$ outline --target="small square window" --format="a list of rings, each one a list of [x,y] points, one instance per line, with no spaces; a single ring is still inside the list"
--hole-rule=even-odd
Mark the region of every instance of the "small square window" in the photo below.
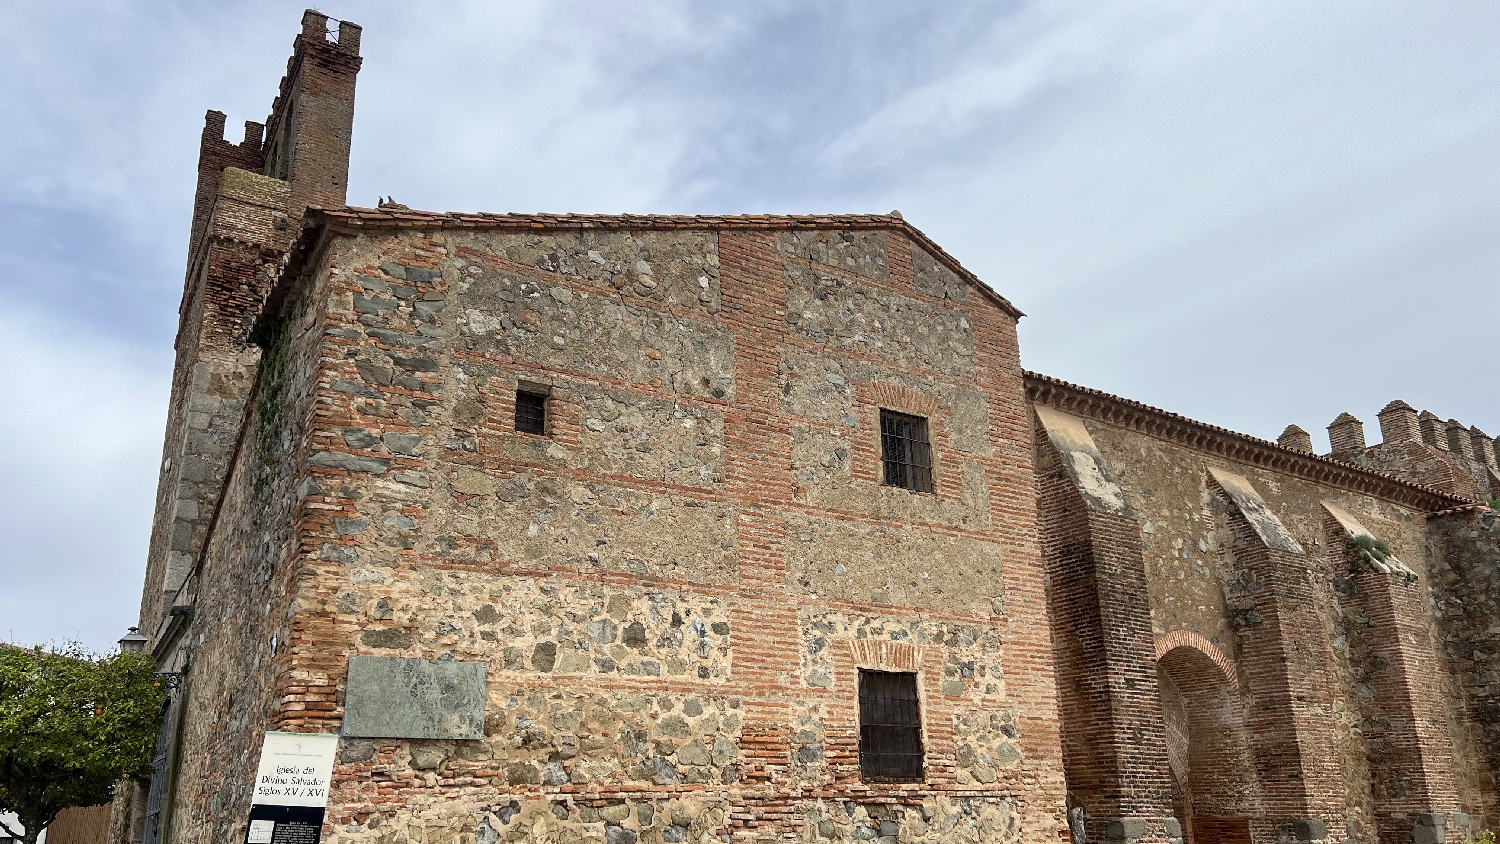
[[[519,389],[516,395],[515,416],[515,430],[533,434],[546,435],[546,394]]]
[[[884,484],[927,493],[933,492],[930,450],[927,419],[881,408],[880,415]]]
[[[920,710],[916,674],[860,669],[859,674],[859,695],[860,729],[859,754],[862,780],[870,781],[903,782],[923,780],[923,753]]]

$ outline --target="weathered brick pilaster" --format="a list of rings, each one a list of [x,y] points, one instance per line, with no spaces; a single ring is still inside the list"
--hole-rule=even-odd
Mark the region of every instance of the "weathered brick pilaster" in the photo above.
[[[1181,834],[1173,813],[1173,788],[1169,770],[1144,563],[1137,520],[1110,479],[1081,422],[1046,408],[1038,408],[1037,447],[1041,546],[1050,581],[1049,600],[1057,668],[1065,766],[1070,794],[1084,808],[1087,841],[1164,841]],[[1080,464],[1092,464],[1092,469],[1079,471]]]
[[[736,400],[725,412],[726,493],[737,501],[736,531],[739,548],[739,582],[731,624],[736,652],[742,655],[734,669],[745,699],[745,726],[741,744],[746,784],[773,791],[783,784],[791,762],[790,717],[784,689],[794,681],[798,666],[798,623],[796,605],[787,592],[786,526],[780,510],[791,501],[790,432],[775,403],[780,355],[777,346],[784,325],[778,312],[784,305],[783,267],[772,238],[761,233],[723,233],[718,236],[724,320],[734,326]],[[784,821],[787,806],[775,804],[732,813],[736,838],[753,841],[757,829]]]
[[[1261,781],[1266,818],[1252,820],[1252,840],[1343,840],[1345,828],[1341,773],[1337,756],[1330,751],[1336,740],[1334,725],[1328,715],[1333,710],[1333,658],[1316,605],[1316,586],[1312,567],[1305,552],[1243,477],[1210,467],[1210,474],[1228,504],[1233,538],[1229,546],[1243,597],[1253,601],[1253,611],[1242,616],[1253,620],[1240,630],[1240,662],[1253,703],[1246,724],[1258,777]]]
[[[1342,567],[1353,580],[1354,603],[1361,609],[1366,625],[1360,634],[1364,640],[1370,686],[1374,690],[1373,717],[1366,719],[1364,734],[1368,744],[1375,802],[1375,818],[1380,844],[1441,844],[1448,816],[1459,809],[1453,776],[1453,752],[1441,703],[1443,665],[1429,635],[1428,585],[1397,559],[1376,560],[1350,544],[1352,537],[1373,537],[1357,520],[1334,504],[1325,502],[1325,532],[1331,563]],[[1447,834],[1456,841],[1463,841],[1461,830],[1453,826]]]

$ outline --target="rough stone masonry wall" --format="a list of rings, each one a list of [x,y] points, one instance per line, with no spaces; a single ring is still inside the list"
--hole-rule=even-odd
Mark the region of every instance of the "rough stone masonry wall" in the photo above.
[[[377,235],[337,238],[332,256],[317,263],[321,341],[301,507],[301,569],[277,723],[300,729],[337,729],[349,653],[487,662],[488,718],[483,741],[345,740],[337,773],[328,831],[334,841],[666,841],[773,838],[980,841],[1055,839],[1062,830],[1063,793],[1050,645],[1034,540],[1035,500],[1013,320],[896,230],[613,230]],[[927,781],[904,785],[859,783],[856,667],[918,670],[923,698]],[[883,406],[931,417],[937,494],[918,495],[878,484],[878,409]],[[518,384],[549,391],[547,437],[514,432],[513,403]]]
[[[1370,757],[1379,751],[1366,745],[1366,732],[1374,732],[1376,672],[1385,670],[1365,640],[1370,621],[1349,590],[1345,548],[1329,548],[1321,502],[1329,499],[1355,515],[1417,573],[1428,618],[1435,618],[1433,573],[1439,559],[1429,547],[1425,516],[1404,506],[1248,465],[1211,458],[1182,445],[1090,419],[1087,425],[1130,506],[1139,514],[1152,608],[1152,625],[1160,643],[1198,635],[1227,657],[1243,688],[1250,688],[1240,660],[1242,641],[1264,623],[1254,598],[1266,585],[1254,580],[1234,558],[1235,512],[1209,478],[1205,467],[1210,461],[1247,477],[1306,552],[1316,569],[1314,603],[1321,621],[1321,631],[1306,631],[1331,643],[1334,659],[1331,677],[1302,678],[1331,692],[1329,716],[1335,721],[1336,747],[1343,792],[1337,796],[1351,820],[1347,832],[1365,841],[1374,840],[1376,802],[1382,797],[1371,785]],[[1487,766],[1470,741],[1454,674],[1438,663],[1410,667],[1417,674],[1410,681],[1436,690],[1448,703],[1440,726],[1451,735],[1461,808],[1471,813],[1494,800],[1471,783]],[[1242,699],[1244,712],[1252,711],[1254,699]],[[1427,625],[1436,642],[1437,627]],[[1339,838],[1346,830],[1329,830]]]
[[[259,353],[246,339],[247,328],[269,284],[269,273],[281,260],[273,246],[285,237],[286,183],[232,168],[215,175],[216,192],[205,223],[202,253],[191,272],[182,308],[173,383],[140,616],[143,633],[153,639],[201,549],[213,508],[222,488]]]
[[[292,667],[295,651],[307,644],[298,640],[294,619],[300,609],[299,592],[309,574],[298,542],[304,520],[318,516],[317,488],[308,481],[303,444],[316,404],[311,390],[318,375],[323,316],[312,304],[327,294],[313,287],[290,301],[285,319],[273,321],[260,339],[265,346],[239,446],[226,485],[225,498],[200,569],[183,585],[195,610],[187,637],[189,660],[178,769],[170,814],[171,840],[187,842],[227,841],[242,837],[263,731],[296,728],[303,713],[299,672]]]
[[[1451,662],[1462,689],[1452,698],[1463,701],[1471,717],[1460,750],[1471,748],[1470,759],[1456,766],[1460,794],[1465,796],[1473,830],[1500,830],[1500,782],[1500,651],[1500,553],[1500,515],[1486,508],[1476,508],[1435,517],[1429,521],[1442,652]]]

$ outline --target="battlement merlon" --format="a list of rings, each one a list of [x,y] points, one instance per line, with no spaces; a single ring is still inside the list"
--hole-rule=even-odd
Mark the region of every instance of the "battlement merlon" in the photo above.
[[[1378,413],[1383,445],[1409,444],[1420,444],[1423,440],[1417,412],[1413,407],[1400,399],[1396,399],[1391,402]]]
[[[225,144],[226,114],[217,110],[209,109],[205,115],[205,123],[201,138],[201,145]],[[242,149],[258,151],[262,144],[264,124],[256,121],[245,121],[243,139],[237,146]]]
[[[1418,416],[1422,442],[1428,446],[1445,452],[1449,450],[1449,445],[1446,432],[1446,424],[1437,416],[1430,411],[1423,410]]]
[[[362,62],[359,52],[362,29],[352,22],[339,20],[336,39],[330,39],[329,17],[312,9],[303,14],[301,33],[295,38],[293,51],[266,124],[265,175],[291,183],[288,213],[296,227],[308,206],[338,207],[345,204],[354,110],[355,81]]]
[[[1500,472],[1500,466],[1497,466],[1497,449],[1496,444],[1500,438],[1492,438],[1476,426],[1475,426],[1470,428],[1468,432],[1475,452],[1475,459],[1488,467],[1493,471]]]
[[[208,110],[205,115],[199,150],[198,173],[185,276],[189,281],[196,273],[199,248],[207,230],[208,222],[223,170],[232,167],[259,172],[265,167],[262,155],[262,123],[246,121],[244,139],[239,145],[225,141],[226,116],[222,111]]]
[[[1289,425],[1278,438],[1277,442],[1281,446],[1311,454],[1314,453],[1314,447],[1309,433],[1297,425]]]
[[[1344,411],[1327,428],[1330,440],[1331,456],[1336,457],[1361,454],[1366,449],[1366,444],[1363,423],[1351,414]]]
[[[300,37],[311,42],[331,42],[345,52],[355,55],[359,54],[362,26],[349,21],[333,20],[338,24],[335,37],[329,38],[336,32],[328,27],[330,17],[314,9],[306,9],[303,14]]]

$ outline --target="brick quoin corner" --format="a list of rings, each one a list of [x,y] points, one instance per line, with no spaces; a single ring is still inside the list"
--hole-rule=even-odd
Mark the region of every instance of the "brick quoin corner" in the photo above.
[[[1366,446],[1362,422],[1345,413],[1329,427],[1335,453],[1319,456],[1295,426],[1274,444],[1021,369],[1015,308],[899,215],[645,216],[462,214],[345,206],[361,28],[308,10],[269,118],[226,143],[222,113],[208,112],[202,141],[173,385],[139,625],[163,671],[178,673],[151,782],[122,786],[107,818],[111,844],[243,841],[261,739],[266,730],[341,734],[322,840],[339,844],[830,842],[1077,842],[1458,844],[1500,824],[1495,775],[1500,766],[1500,524],[1481,500],[1500,491],[1493,438],[1395,400],[1379,416],[1383,442]],[[903,675],[914,686],[915,775],[881,778],[861,755],[884,740],[860,686],[866,672]],[[896,484],[883,412],[908,420],[929,492]],[[480,677],[474,695],[432,691]],[[517,423],[518,400],[543,411]]]

